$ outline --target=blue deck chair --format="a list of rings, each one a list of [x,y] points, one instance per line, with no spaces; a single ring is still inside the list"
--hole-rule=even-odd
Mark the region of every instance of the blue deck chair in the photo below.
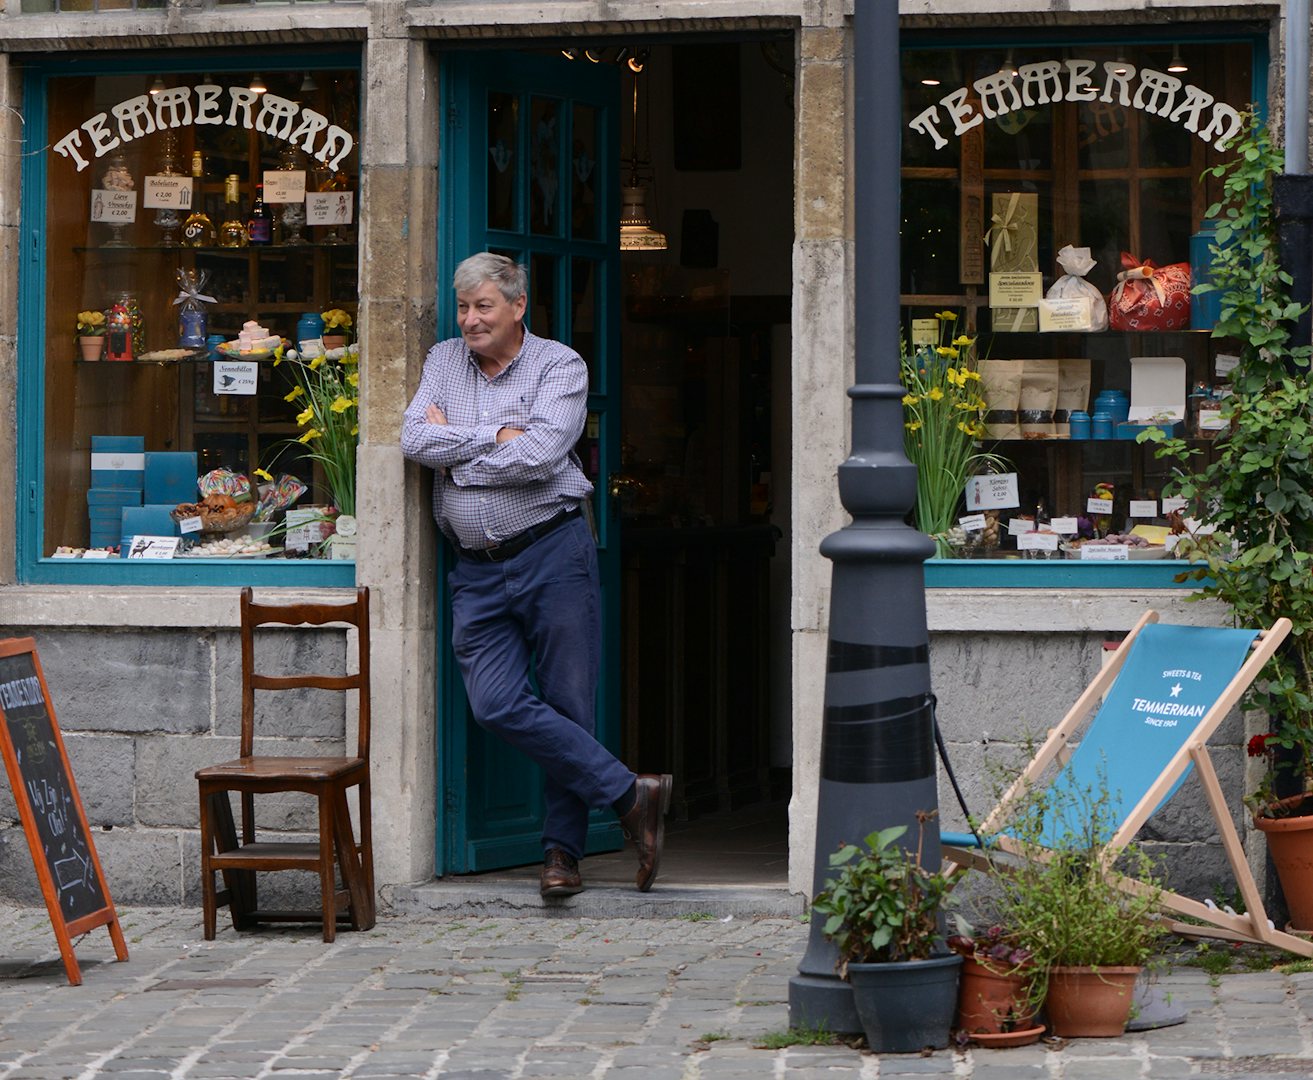
[[[1080,805],[1079,793],[1106,790],[1115,831],[1103,839],[1102,859],[1109,866],[1158,808],[1167,802],[1194,769],[1201,784],[1247,912],[1238,916],[1166,890],[1161,898],[1168,928],[1191,935],[1267,944],[1305,956],[1313,956],[1313,942],[1271,928],[1207,749],[1207,740],[1237,703],[1292,628],[1284,617],[1264,631],[1158,624],[1158,613],[1148,610],[1047,740],[974,834],[942,833],[944,858],[962,868],[987,864],[976,837],[1015,857],[1043,857],[1043,853],[1029,850],[1006,832],[1009,808],[1036,785],[1062,785],[1077,797],[1057,800],[1060,805]],[[1058,820],[1046,823],[1050,843],[1079,823]],[[1204,926],[1175,922],[1171,914],[1199,919]]]

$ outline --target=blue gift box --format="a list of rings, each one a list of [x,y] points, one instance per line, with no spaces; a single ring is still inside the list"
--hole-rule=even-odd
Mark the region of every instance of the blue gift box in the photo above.
[[[175,508],[174,504],[148,504],[141,506],[121,508],[121,523],[120,558],[126,558],[134,536],[172,536],[179,535],[178,524],[171,518],[171,511]]]
[[[96,488],[116,488],[139,489],[143,488],[145,463],[144,436],[118,436],[92,435],[91,440],[91,487]]]
[[[148,504],[169,504],[175,506],[180,503],[196,501],[198,495],[197,480],[197,454],[193,452],[145,452],[145,463],[144,502]]]
[[[91,487],[86,494],[89,511],[94,514],[98,511],[111,511],[115,522],[119,520],[118,510],[123,506],[141,506],[143,501],[140,490],[133,488],[125,488],[117,487],[103,488]]]
[[[1181,437],[1184,433],[1184,421],[1180,420],[1158,422],[1148,421],[1120,422],[1115,427],[1115,439],[1133,440],[1142,432],[1154,428],[1160,428],[1167,437]]]

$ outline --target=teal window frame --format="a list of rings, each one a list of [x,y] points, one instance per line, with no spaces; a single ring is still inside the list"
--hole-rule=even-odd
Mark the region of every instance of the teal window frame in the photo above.
[[[47,260],[44,240],[47,172],[53,152],[47,144],[50,82],[69,75],[99,76],[156,71],[161,65],[159,55],[122,58],[96,57],[73,62],[67,58],[33,60],[25,73],[23,159],[21,168],[17,348],[17,407],[16,574],[19,584],[43,584],[316,587],[351,587],[357,581],[355,560],[302,559],[240,560],[181,559],[153,561],[55,559],[43,556],[44,514],[45,355],[40,328],[46,325]],[[359,51],[303,52],[294,58],[270,50],[254,56],[173,53],[162,66],[176,72],[282,71],[362,69]]]
[[[1195,589],[1195,584],[1178,582],[1176,577],[1191,568],[1190,564],[1171,559],[1151,561],[1083,562],[1079,560],[999,559],[946,559],[931,557],[924,565],[926,587],[952,589],[977,588],[1108,589]],[[1138,26],[1136,36],[1094,33],[1090,36],[1048,32],[1020,35],[1010,31],[905,31],[902,35],[901,52],[993,47],[997,48],[1135,46],[1151,42],[1171,42],[1196,44],[1245,43],[1252,49],[1251,100],[1258,104],[1260,115],[1265,115],[1270,67],[1267,26],[1254,24],[1219,23],[1199,28],[1201,32],[1187,32],[1181,27]]]

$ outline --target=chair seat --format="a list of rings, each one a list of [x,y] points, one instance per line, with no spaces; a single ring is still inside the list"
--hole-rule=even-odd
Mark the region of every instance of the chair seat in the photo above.
[[[345,779],[355,772],[367,771],[367,764],[362,758],[322,757],[285,757],[251,756],[201,768],[194,774],[198,781],[280,781],[325,782]]]

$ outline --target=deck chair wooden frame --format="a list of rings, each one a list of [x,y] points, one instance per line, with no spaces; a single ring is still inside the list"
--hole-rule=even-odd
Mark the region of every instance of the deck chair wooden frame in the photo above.
[[[1230,914],[1174,892],[1164,891],[1160,897],[1167,929],[1186,935],[1264,944],[1313,958],[1313,942],[1271,927],[1205,743],[1262,670],[1291,629],[1290,620],[1282,618],[1258,634],[1243,665],[1153,783],[1126,814],[1100,856],[1108,867],[1127,846],[1193,764],[1246,909],[1246,915]],[[1001,831],[1008,819],[1011,806],[1029,790],[1041,782],[1048,768],[1065,764],[1088,716],[1097,708],[1124,665],[1142,628],[1160,618],[1152,609],[1143,615],[1104,669],[1092,681],[976,831],[998,849],[1018,858],[1045,858],[1044,851],[1034,851]],[[987,868],[991,859],[979,850],[945,842],[942,856],[958,868]],[[1123,884],[1128,891],[1143,890],[1144,884],[1127,878]],[[1203,924],[1185,923],[1172,916],[1187,916]]]
[[[259,923],[322,921],[323,940],[333,942],[339,920],[355,930],[368,930],[376,922],[369,767],[370,715],[369,589],[359,588],[351,604],[256,604],[249,586],[241,592],[241,656],[242,688],[240,758],[198,770],[204,938],[215,938],[218,906],[228,905],[235,930],[249,929]],[[313,688],[357,693],[358,727],[355,756],[321,757],[268,757],[254,755],[255,690]],[[358,661],[356,674],[264,675],[255,671],[254,630],[268,624],[325,626],[344,623],[356,628]],[[256,840],[255,795],[289,791],[305,792],[317,798],[318,842]],[[321,906],[319,911],[262,910],[257,903],[255,871],[294,870],[316,872],[320,878]],[[352,786],[359,789],[360,838],[355,840],[346,793]],[[232,814],[229,792],[240,793],[242,829],[239,841]],[[224,890],[216,890],[215,873],[222,874]]]

